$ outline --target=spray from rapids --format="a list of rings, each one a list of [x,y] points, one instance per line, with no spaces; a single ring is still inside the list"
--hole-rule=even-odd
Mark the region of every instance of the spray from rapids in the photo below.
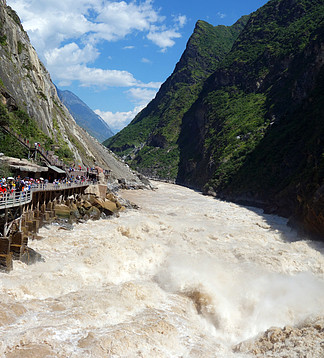
[[[32,242],[32,247],[43,255],[46,261],[32,266],[16,262],[12,273],[0,275],[0,297],[2,304],[0,310],[0,356],[7,357],[202,357],[294,356],[297,348],[305,355],[311,352],[312,357],[322,357],[324,347],[320,345],[324,338],[324,266],[323,247],[298,238],[286,225],[286,220],[275,216],[263,215],[262,211],[219,201],[182,187],[159,183],[156,191],[125,191],[123,195],[139,205],[141,209],[127,211],[118,218],[76,225],[73,231],[60,230],[54,226],[40,230],[44,240]]]

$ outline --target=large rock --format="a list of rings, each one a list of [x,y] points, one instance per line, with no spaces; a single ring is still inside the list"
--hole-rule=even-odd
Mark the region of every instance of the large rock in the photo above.
[[[62,218],[69,218],[70,216],[71,211],[70,207],[64,204],[55,204],[54,208],[55,214],[57,217]]]
[[[42,257],[41,255],[31,248],[25,246],[23,254],[21,255],[20,260],[28,265],[33,264],[40,261],[45,261]]]
[[[93,206],[87,211],[87,215],[88,214],[90,219],[95,220],[99,220],[101,216],[101,212],[97,207]]]
[[[106,214],[111,215],[117,211],[118,209],[118,208],[115,202],[108,200],[104,200],[99,198],[95,198],[94,201],[93,205],[94,205],[102,210]]]

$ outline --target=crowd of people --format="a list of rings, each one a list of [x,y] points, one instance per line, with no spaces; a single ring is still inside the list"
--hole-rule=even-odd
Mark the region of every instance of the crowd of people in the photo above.
[[[68,185],[84,183],[93,182],[93,181],[86,177],[81,175],[67,177],[59,179],[54,179],[51,183],[48,179],[40,178],[36,179],[28,177],[22,178],[18,175],[17,177],[0,177],[0,198],[15,193],[23,193],[30,190],[34,188],[46,189],[49,184],[53,184],[55,188],[64,185]]]
[[[0,195],[8,194],[15,192],[22,192],[30,190],[30,189],[39,185],[43,182],[44,184],[45,182],[43,178],[38,179],[28,178],[20,178],[20,176],[16,176],[18,177],[9,177],[5,178],[5,177],[0,178]]]

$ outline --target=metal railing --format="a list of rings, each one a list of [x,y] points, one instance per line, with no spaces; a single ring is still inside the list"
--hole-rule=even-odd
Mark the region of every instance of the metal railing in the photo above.
[[[91,182],[81,182],[77,183],[63,183],[65,184],[59,183],[55,184],[53,183],[43,184],[39,184],[33,185],[33,187],[29,190],[21,192],[17,192],[7,193],[0,194],[0,209],[4,209],[9,208],[20,206],[30,203],[32,199],[32,193],[42,191],[54,191],[67,189],[87,186],[91,184]]]
[[[60,190],[73,188],[80,187],[88,186],[92,183],[88,181],[81,182],[80,180],[80,182],[66,183],[54,183],[34,184],[32,188],[30,189],[33,191],[55,191]]]
[[[28,191],[21,192],[17,192],[0,194],[0,209],[4,209],[24,205],[32,201],[32,190],[28,190]]]

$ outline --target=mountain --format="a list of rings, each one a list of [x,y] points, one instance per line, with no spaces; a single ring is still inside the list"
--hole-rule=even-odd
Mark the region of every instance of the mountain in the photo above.
[[[179,147],[177,142],[181,129],[181,119],[198,97],[205,81],[214,71],[219,63],[228,53],[241,30],[246,24],[248,17],[244,16],[235,24],[229,27],[221,25],[215,27],[203,21],[198,21],[193,33],[188,42],[185,50],[173,73],[161,87],[154,100],[152,100],[144,110],[140,112],[130,124],[116,135],[103,143],[120,156],[128,157],[131,163],[144,173],[148,175],[172,179],[176,177],[179,160]]]
[[[98,115],[92,110],[78,97],[73,93],[67,90],[61,90],[56,87],[59,98],[65,106],[66,106],[78,125],[83,128],[91,135],[96,138],[101,142],[113,136],[114,134],[106,122]]]
[[[56,89],[46,69],[39,59],[36,52],[32,46],[16,12],[6,4],[6,0],[0,0],[0,146],[0,151],[8,155],[23,158],[28,154],[15,138],[4,130],[4,126],[9,127],[11,131],[23,138],[28,139],[30,143],[37,142],[46,150],[53,151],[55,155],[69,165],[74,163],[92,167],[96,165],[111,170],[111,180],[123,179],[136,185],[143,184],[136,174],[130,171],[126,165],[115,157],[111,152],[77,125],[75,121],[58,97]]]
[[[203,81],[194,102],[189,98],[189,105],[178,116],[179,125],[172,130],[163,119],[161,112],[153,112],[153,108],[164,108],[164,117],[169,118],[172,106],[165,107],[165,97],[160,92],[149,106],[138,115],[125,131],[108,140],[108,146],[117,152],[128,155],[129,143],[134,143],[133,137],[127,138],[126,134],[132,134],[135,128],[148,121],[151,125],[149,133],[145,133],[147,140],[141,142],[142,149],[132,155],[130,163],[144,172],[167,179],[173,179],[181,184],[200,189],[207,193],[235,201],[261,206],[269,212],[277,213],[291,218],[290,222],[320,238],[324,237],[324,90],[323,58],[324,54],[324,4],[322,0],[272,0],[252,14],[231,48],[222,60],[216,64],[211,75]],[[162,148],[172,153],[172,148],[165,144],[166,130],[173,136],[177,154],[168,159],[176,165],[164,172],[157,168],[166,161]],[[168,100],[178,102],[182,88],[181,81],[173,82],[173,88],[178,88]],[[156,141],[156,134],[161,134]],[[218,57],[215,52],[212,57]]]

